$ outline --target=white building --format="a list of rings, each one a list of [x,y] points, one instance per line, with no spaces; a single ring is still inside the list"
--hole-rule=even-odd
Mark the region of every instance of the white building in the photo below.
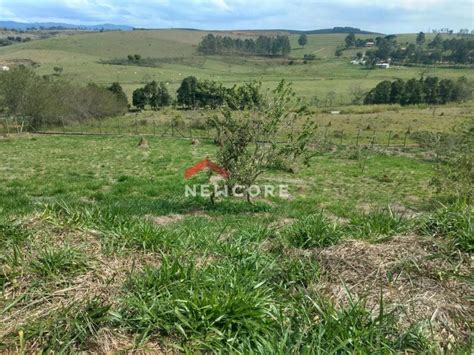
[[[7,66],[4,65],[0,67],[1,70],[4,71],[8,71],[11,69]]]
[[[377,62],[376,67],[383,69],[389,69],[390,67],[390,63],[378,63]]]

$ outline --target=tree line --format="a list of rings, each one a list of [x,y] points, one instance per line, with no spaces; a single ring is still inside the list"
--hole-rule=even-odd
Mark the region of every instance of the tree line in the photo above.
[[[202,39],[197,48],[199,53],[207,55],[214,55],[218,54],[222,55],[237,54],[267,56],[288,56],[291,51],[291,47],[289,37],[285,35],[269,36],[260,36],[255,40],[252,38],[240,39],[242,38],[234,38],[227,36],[208,34]]]
[[[92,118],[100,119],[106,117],[124,114],[128,108],[127,98],[117,83],[108,88],[99,86],[91,83],[85,86],[81,86],[64,81],[57,77],[49,76],[40,76],[24,66],[20,66],[9,71],[0,73],[0,113],[5,116],[16,120],[19,126],[24,127],[38,128],[44,125],[56,125],[80,121]]]
[[[177,91],[177,95],[176,101],[173,101],[165,83],[158,83],[154,81],[147,83],[144,87],[136,89],[133,93],[133,105],[137,108],[141,110],[148,107],[155,110],[175,104],[185,109],[206,108],[215,109],[221,107],[226,107],[232,110],[242,110],[247,108],[260,106],[263,98],[261,87],[261,83],[254,82],[246,83],[228,88],[215,81],[209,80],[198,80],[195,76],[190,76],[183,79],[180,86]]]
[[[381,82],[374,88],[368,92],[364,99],[364,104],[398,104],[402,105],[425,104],[445,104],[449,102],[466,100],[471,98],[472,94],[472,86],[464,76],[456,80],[448,79],[440,79],[437,77],[422,77],[419,79],[414,78],[407,81],[400,79],[393,81],[386,80]]]

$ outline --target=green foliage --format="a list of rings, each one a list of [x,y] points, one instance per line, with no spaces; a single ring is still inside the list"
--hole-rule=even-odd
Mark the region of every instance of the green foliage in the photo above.
[[[406,351],[422,351],[430,349],[428,341],[419,328],[415,326],[408,329],[403,333],[399,332],[396,325],[396,318],[393,312],[386,312],[382,298],[379,303],[379,310],[375,312],[368,310],[364,299],[355,300],[349,294],[349,304],[342,308],[337,307],[330,301],[320,298],[307,298],[302,301],[304,307],[298,320],[307,326],[305,333],[300,335],[300,341],[301,347],[298,352],[333,353],[349,354],[384,353],[394,353]]]
[[[157,110],[163,107],[169,106],[171,103],[171,97],[169,93],[165,83],[161,82],[158,84],[155,80],[146,84],[143,88],[139,88],[134,91],[132,97],[132,102],[134,106],[140,109],[144,109],[146,106],[150,106],[153,110]]]
[[[463,251],[470,253],[474,253],[474,210],[472,206],[461,203],[457,203],[452,205],[443,206],[437,210],[425,221],[421,227],[421,231],[428,235],[442,238],[446,238],[452,242],[454,247]]]
[[[301,158],[307,164],[312,152],[308,150],[308,145],[314,133],[315,125],[301,107],[299,101],[295,99],[294,93],[289,85],[282,81],[274,91],[265,99],[263,104],[254,111],[249,111],[236,113],[226,109],[221,115],[215,115],[211,117],[211,124],[217,131],[216,139],[220,148],[217,154],[218,162],[230,175],[228,182],[231,186],[240,185],[249,198],[248,189],[274,162],[283,159],[294,162]],[[284,143],[277,143],[277,137],[283,137]]]
[[[195,349],[206,350],[215,350],[230,347],[235,347],[247,342],[251,348],[259,348],[279,328],[276,320],[278,316],[275,302],[271,297],[271,291],[264,282],[255,282],[254,272],[237,266],[234,270],[210,265],[200,269],[175,259],[164,258],[159,268],[146,268],[143,273],[132,274],[126,286],[126,296],[122,302],[120,321],[125,323],[129,330],[140,335],[142,339],[153,335],[170,336]]]
[[[285,237],[292,246],[304,249],[326,247],[337,243],[342,236],[342,230],[338,225],[329,221],[321,212],[321,213],[304,217],[300,219],[290,226],[284,234]]]
[[[127,105],[128,107],[128,101],[127,96],[123,90],[122,86],[117,82],[113,82],[107,89],[110,91],[114,94],[118,102],[119,102],[123,105]]]
[[[298,39],[298,44],[302,47],[303,47],[308,43],[308,39],[306,33],[305,35],[304,33],[300,35]]]
[[[458,102],[470,99],[472,95],[472,84],[467,81],[464,77],[459,78],[455,81],[450,79],[446,79],[440,80],[436,77],[423,77],[418,80],[413,78],[405,82],[400,79],[392,82],[387,80],[381,82],[373,89],[368,92],[364,100],[364,104],[391,104],[410,105],[426,103],[429,104],[443,104],[454,101]]]
[[[256,41],[251,38],[247,38],[243,40],[239,38],[234,39],[233,37],[216,35],[211,33],[204,37],[198,45],[198,52],[208,55],[223,54],[246,54],[270,56],[282,56],[287,57],[291,50],[289,37],[284,35],[277,35],[276,37],[262,36],[259,36]]]
[[[381,237],[389,237],[397,234],[406,232],[410,226],[409,221],[393,212],[390,208],[386,209],[381,209],[365,214],[357,214],[351,217],[349,224],[344,227],[348,234],[357,238],[377,239]]]
[[[262,83],[254,82],[245,83],[228,88],[217,82],[209,80],[198,81],[194,76],[184,78],[180,86],[177,91],[177,102],[184,107],[190,108],[203,107],[214,109],[225,106],[232,110],[243,110],[249,108],[256,108],[262,104],[263,96],[261,92]]]
[[[126,102],[120,99],[113,93],[106,89],[93,84],[82,87],[58,80],[54,80],[36,75],[33,71],[24,67],[18,67],[0,75],[0,102],[3,113],[8,116],[13,117],[21,124],[21,130],[25,127],[36,129],[44,125],[50,125],[81,121],[90,118],[102,118],[125,113],[127,109]]]

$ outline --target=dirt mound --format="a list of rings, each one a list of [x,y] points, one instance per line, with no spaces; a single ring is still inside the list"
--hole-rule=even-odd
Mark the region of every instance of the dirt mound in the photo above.
[[[474,310],[468,299],[468,295],[472,293],[472,288],[458,276],[469,276],[469,255],[462,255],[456,262],[447,258],[432,240],[416,236],[399,236],[380,244],[373,244],[363,241],[352,240],[320,251],[318,258],[322,267],[321,283],[317,287],[320,291],[329,296],[340,306],[349,303],[349,293],[353,298],[366,297],[368,307],[377,311],[381,291],[386,309],[395,311],[401,327],[406,328],[420,322],[431,323],[432,328],[440,343],[444,346],[455,340],[466,341],[469,336],[469,325],[462,321],[470,318]]]

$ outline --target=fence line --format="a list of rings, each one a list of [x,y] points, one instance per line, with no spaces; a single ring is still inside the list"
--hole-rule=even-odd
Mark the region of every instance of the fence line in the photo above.
[[[0,134],[8,134],[31,133],[49,135],[72,135],[95,136],[152,136],[164,138],[191,139],[195,138],[206,140],[213,139],[216,135],[216,130],[204,124],[197,127],[193,124],[173,124],[172,120],[168,122],[161,122],[142,120],[138,121],[136,117],[132,120],[125,121],[119,117],[114,120],[96,120],[66,125],[62,119],[60,127],[44,127],[36,129],[26,126],[13,119],[0,118]],[[404,131],[386,130],[360,129],[355,132],[348,132],[342,129],[332,129],[328,126],[318,128],[314,140],[314,144],[335,145],[368,146],[403,147],[419,145],[411,139],[412,133],[409,127]],[[438,134],[434,132],[424,132],[430,134]]]

